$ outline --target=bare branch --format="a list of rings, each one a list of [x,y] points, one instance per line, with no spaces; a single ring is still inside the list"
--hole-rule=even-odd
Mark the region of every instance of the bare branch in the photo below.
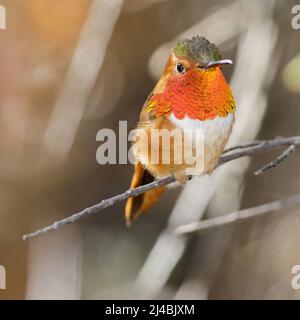
[[[221,157],[219,165],[221,165],[227,162],[246,156],[251,156],[255,155],[274,149],[285,146],[295,145],[295,147],[299,147],[300,143],[300,136],[294,136],[296,137],[280,138],[269,140],[261,141],[256,143],[252,143],[248,145],[240,146],[236,147],[229,152],[225,151]]]
[[[300,205],[300,195],[295,195],[284,199],[271,202],[265,204],[250,208],[238,211],[232,213],[201,221],[194,222],[184,225],[180,226],[175,229],[175,233],[178,235],[190,236],[198,234],[210,229],[223,226],[242,220],[252,218],[256,216],[260,216],[269,213],[291,206]]]
[[[103,200],[95,205],[87,208],[64,219],[57,221],[51,225],[42,229],[38,230],[37,231],[23,236],[23,240],[26,240],[48,232],[54,230],[56,230],[65,225],[76,222],[78,220],[91,214],[96,213],[106,208],[114,205],[125,200],[130,197],[135,197],[149,190],[170,184],[177,180],[172,176],[167,177],[142,186],[134,189],[130,189],[123,193]]]
[[[108,207],[112,206],[133,196],[135,197],[149,190],[171,184],[177,180],[172,176],[167,177],[163,178],[146,185],[141,186],[137,188],[128,190],[123,193],[106,199],[71,216],[56,222],[49,226],[29,234],[23,236],[23,240],[25,240],[41,235],[50,231],[56,230],[67,224],[73,223],[84,217],[98,212]],[[296,136],[297,137],[280,138],[252,143],[243,146],[239,146],[224,152],[220,159],[219,166],[233,160],[247,156],[252,156],[277,148],[284,146],[292,146],[295,148],[300,146],[300,136]],[[287,158],[285,157],[280,162]]]
[[[262,143],[262,141],[255,141],[246,145],[232,147],[227,149],[223,151],[223,155],[230,152],[238,150],[246,149],[252,146],[256,146]]]
[[[265,172],[276,167],[289,157],[296,149],[295,145],[290,145],[287,149],[282,152],[278,157],[269,163],[264,166],[260,169],[254,172],[255,175],[260,175]]]

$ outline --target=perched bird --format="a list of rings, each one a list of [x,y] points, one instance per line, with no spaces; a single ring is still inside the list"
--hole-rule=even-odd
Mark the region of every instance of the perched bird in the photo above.
[[[201,163],[201,174],[212,172],[217,165],[222,152],[231,132],[234,121],[235,104],[232,92],[221,71],[223,65],[232,64],[231,60],[222,60],[218,48],[203,37],[197,36],[188,39],[179,41],[171,52],[162,75],[142,108],[137,128],[144,131],[147,139],[137,137],[133,145],[133,152],[136,160],[134,173],[131,184],[131,189],[151,182],[155,179],[171,175],[175,176],[182,184],[187,180],[187,168],[194,168]],[[197,129],[203,130],[204,136],[202,153],[197,157],[201,157],[201,161],[185,161],[178,163],[175,159],[177,154],[174,150],[174,145],[176,141],[176,135],[171,136],[169,150],[165,151],[161,141],[154,146],[152,135],[153,129],[169,131],[176,129],[183,131],[187,129],[193,131]],[[164,187],[150,190],[139,196],[129,198],[126,203],[125,212],[126,221],[128,225],[144,211],[148,209],[161,195],[165,189]],[[171,159],[169,163],[161,162],[161,156],[163,152],[169,153]],[[150,152],[159,153],[159,161],[153,162],[149,156]],[[179,138],[183,145],[188,143],[183,138]],[[194,142],[187,147],[195,149]]]

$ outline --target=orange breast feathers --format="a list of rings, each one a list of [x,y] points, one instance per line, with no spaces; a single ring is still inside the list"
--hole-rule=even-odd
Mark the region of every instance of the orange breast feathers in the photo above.
[[[202,120],[213,119],[218,116],[222,117],[226,117],[229,113],[234,111],[235,105],[234,99],[231,90],[222,73],[221,69],[218,67],[212,70],[202,70],[194,69],[189,71],[182,75],[171,76],[168,80],[165,88],[163,92],[154,94],[149,100],[147,108],[148,111],[153,113],[157,116],[160,116],[169,112],[172,111],[177,119],[182,119],[187,115],[189,118]]]

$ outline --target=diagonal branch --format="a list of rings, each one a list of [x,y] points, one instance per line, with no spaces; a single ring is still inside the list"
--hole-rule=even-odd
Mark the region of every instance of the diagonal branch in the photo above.
[[[97,213],[102,210],[108,207],[112,206],[129,198],[130,197],[135,197],[146,192],[146,191],[163,186],[169,185],[177,180],[172,176],[168,176],[168,177],[161,179],[134,189],[130,189],[121,194],[105,199],[98,203],[90,207],[85,208],[85,209],[66,218],[58,221],[49,226],[32,233],[23,236],[23,241],[28,239],[48,232],[54,230],[56,230],[65,225],[76,222],[78,220],[91,214]]]
[[[292,153],[294,153],[296,149],[295,145],[292,144],[286,149],[275,159],[269,163],[264,166],[260,169],[254,172],[255,175],[260,175],[267,171],[276,167],[289,157]]]
[[[34,237],[44,234],[50,231],[56,230],[67,224],[73,223],[91,214],[97,213],[106,208],[112,206],[129,198],[137,196],[149,190],[171,184],[177,180],[172,176],[169,176],[155,181],[149,184],[141,186],[137,188],[128,190],[123,193],[106,199],[96,204],[66,218],[58,221],[49,226],[29,234],[23,236],[23,240],[27,240]],[[296,137],[280,138],[270,140],[260,141],[243,146],[239,146],[224,152],[220,159],[219,166],[236,159],[247,156],[254,156],[273,149],[285,146],[296,148],[300,146],[300,136],[294,136]],[[278,162],[281,162],[288,157],[285,155],[283,159]],[[281,156],[282,159],[283,154]]]
[[[198,234],[210,229],[223,226],[243,220],[263,215],[291,206],[300,205],[300,195],[296,195],[280,200],[278,200],[261,205],[254,207],[238,211],[206,220],[193,222],[188,224],[179,226],[175,230],[176,235],[184,236],[190,236]]]

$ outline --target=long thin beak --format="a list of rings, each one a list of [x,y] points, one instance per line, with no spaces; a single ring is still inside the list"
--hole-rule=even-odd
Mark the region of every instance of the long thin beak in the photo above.
[[[226,65],[231,65],[233,64],[232,60],[228,59],[225,59],[217,61],[212,61],[207,64],[203,69],[207,69],[212,67]]]

